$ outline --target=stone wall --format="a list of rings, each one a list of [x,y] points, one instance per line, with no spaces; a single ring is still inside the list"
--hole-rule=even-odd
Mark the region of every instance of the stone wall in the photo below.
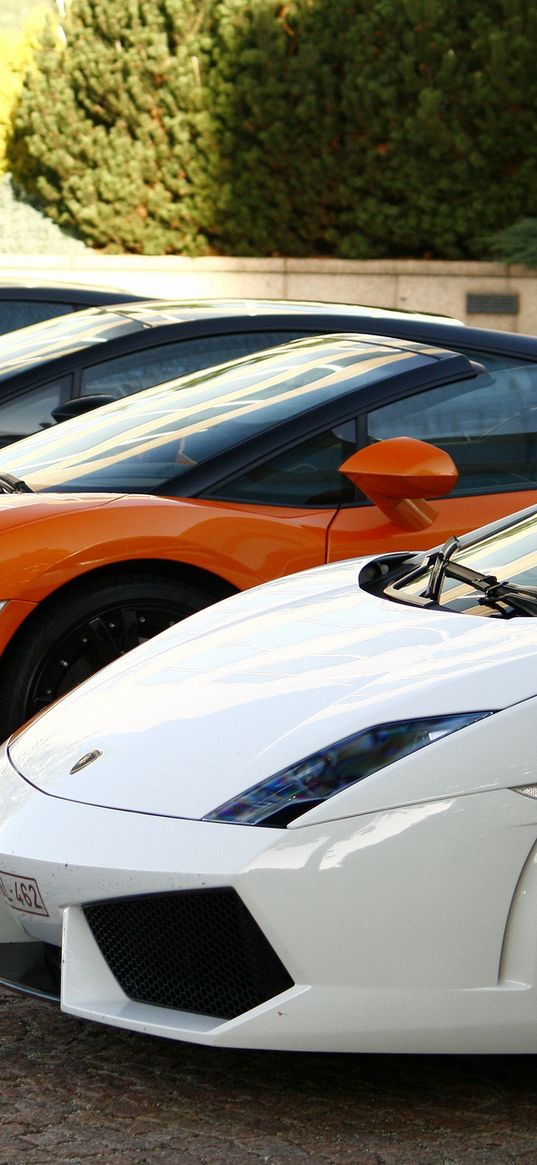
[[[351,261],[328,259],[268,259],[212,257],[191,259],[175,256],[158,257],[123,255],[105,255],[87,251],[76,255],[23,254],[0,254],[0,279],[43,280],[112,286],[152,296],[180,298],[235,297],[306,299],[359,303],[405,310],[428,311],[451,315],[474,325],[537,334],[537,273],[525,267],[491,263],[397,260]]]

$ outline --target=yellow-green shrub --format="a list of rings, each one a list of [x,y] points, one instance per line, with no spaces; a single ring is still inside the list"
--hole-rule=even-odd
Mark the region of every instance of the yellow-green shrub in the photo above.
[[[27,70],[32,68],[39,35],[51,10],[48,4],[43,3],[35,8],[20,30],[8,29],[4,31],[0,40],[0,173],[4,173],[8,168],[5,152],[6,140],[10,124],[12,110],[21,91]]]
[[[150,254],[331,255],[343,258],[484,258],[483,239],[518,221],[537,218],[537,6],[533,0],[298,0],[69,0],[64,21],[65,45],[58,50],[52,26],[47,29],[12,114],[12,133],[6,147],[13,178],[49,217],[93,247]]]

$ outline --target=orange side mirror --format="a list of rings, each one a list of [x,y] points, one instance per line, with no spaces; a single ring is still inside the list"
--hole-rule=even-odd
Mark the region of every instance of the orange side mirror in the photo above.
[[[458,481],[458,470],[449,454],[435,446],[412,437],[397,437],[375,443],[353,454],[340,466],[340,470],[396,525],[409,529],[423,529],[430,525],[436,517],[436,510],[424,499],[448,494]]]

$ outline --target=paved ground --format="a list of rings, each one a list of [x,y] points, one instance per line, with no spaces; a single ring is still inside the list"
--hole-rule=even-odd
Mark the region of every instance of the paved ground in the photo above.
[[[514,1165],[537,1165],[537,1057],[355,1057],[219,1051],[176,1044],[75,1021],[48,1005],[0,990],[0,1165],[287,1165]]]

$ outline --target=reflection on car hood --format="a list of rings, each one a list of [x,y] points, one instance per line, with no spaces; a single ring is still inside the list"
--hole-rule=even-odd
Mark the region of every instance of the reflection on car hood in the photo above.
[[[443,713],[500,708],[532,696],[536,691],[537,619],[493,620],[403,606],[370,595],[358,589],[359,560],[298,574],[232,598],[194,616],[110,666],[36,720],[9,744],[12,763],[27,780],[53,796],[144,812],[198,818],[233,795],[311,753],[371,724]],[[86,755],[91,759],[73,774],[72,770]]]
[[[67,494],[55,493],[45,494],[33,493],[0,494],[0,531],[7,529],[10,533],[17,527],[45,520],[59,514],[66,514],[70,511],[97,508],[118,500],[121,495],[109,493],[89,493]]]

